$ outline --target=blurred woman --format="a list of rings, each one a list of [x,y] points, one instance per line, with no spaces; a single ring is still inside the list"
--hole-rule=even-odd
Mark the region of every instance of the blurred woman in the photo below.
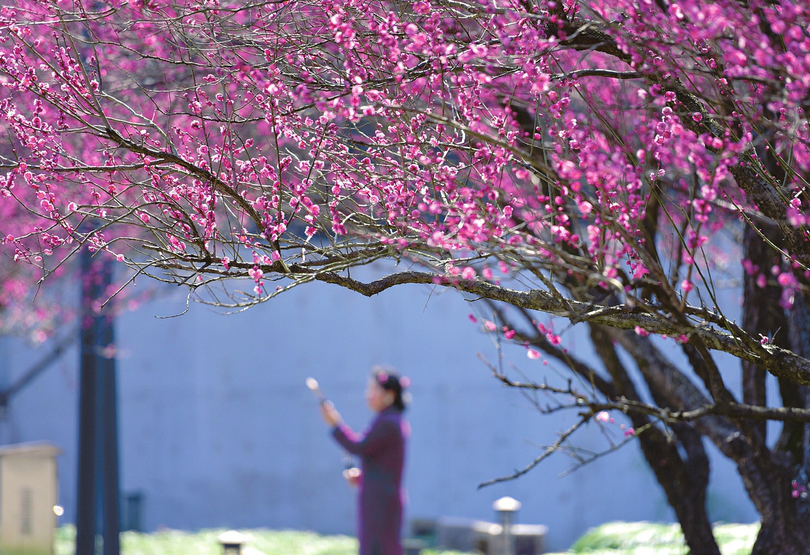
[[[401,378],[392,370],[376,366],[368,382],[365,395],[367,404],[377,415],[367,430],[362,434],[356,434],[344,423],[332,404],[327,401],[320,406],[323,420],[332,427],[332,435],[347,451],[360,457],[362,468],[344,470],[344,476],[349,483],[359,487],[359,502],[358,537],[360,545],[359,555],[402,555],[401,535],[403,506],[403,492],[401,487],[408,423],[401,417],[405,407],[403,393],[408,384],[407,378]]]

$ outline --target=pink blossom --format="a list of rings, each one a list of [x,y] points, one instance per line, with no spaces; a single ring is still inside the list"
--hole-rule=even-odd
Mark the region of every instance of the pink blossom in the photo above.
[[[759,267],[751,262],[751,261],[747,259],[743,259],[742,264],[744,269],[748,275],[754,275],[759,269]]]
[[[781,287],[797,287],[798,283],[795,277],[792,273],[788,272],[784,272],[778,276],[777,281]]]
[[[786,214],[788,222],[794,226],[799,226],[806,225],[808,222],[807,216],[801,212],[801,210],[795,207],[791,206],[787,208]]]

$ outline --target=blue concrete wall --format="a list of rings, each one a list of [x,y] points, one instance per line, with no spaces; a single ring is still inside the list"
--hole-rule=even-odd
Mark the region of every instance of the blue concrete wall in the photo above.
[[[362,397],[370,366],[380,362],[394,365],[411,378],[414,401],[408,414],[413,430],[407,461],[408,517],[433,518],[441,515],[493,519],[491,502],[506,494],[524,502],[517,522],[548,524],[550,549],[564,549],[590,527],[611,520],[671,520],[662,492],[634,444],[562,478],[573,461],[558,454],[519,480],[479,490],[478,483],[508,473],[532,460],[572,421],[569,416],[540,416],[520,394],[497,384],[477,354],[496,362],[498,354],[490,338],[466,318],[475,309],[458,294],[420,286],[402,286],[370,299],[332,286],[311,283],[243,313],[225,316],[198,304],[178,318],[157,319],[182,312],[186,297],[175,289],[117,320],[122,491],[143,493],[144,528],[258,527],[308,529],[329,533],[353,533],[356,494],[343,482],[341,454],[318,416],[316,401],[304,385],[305,377],[315,376],[351,426],[361,429],[371,417]],[[66,451],[60,459],[61,500],[68,523],[75,515],[78,375],[78,351],[74,348],[16,397],[0,427],[0,443],[49,439]],[[732,466],[714,453],[710,506],[712,517],[729,521],[754,521],[757,517]],[[7,340],[7,371],[18,376],[43,353]],[[508,355],[530,377],[540,379],[550,368],[513,350]],[[565,346],[579,356],[593,361],[581,331],[569,330],[564,335]],[[606,447],[602,434],[594,427],[580,437],[579,446],[595,450]]]

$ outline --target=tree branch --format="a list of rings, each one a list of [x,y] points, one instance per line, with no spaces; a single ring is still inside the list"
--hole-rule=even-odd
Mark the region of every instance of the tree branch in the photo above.
[[[689,327],[675,323],[665,315],[647,312],[627,305],[605,306],[558,298],[542,290],[519,291],[479,280],[467,280],[448,278],[442,275],[425,272],[410,271],[391,274],[366,284],[349,277],[333,273],[316,274],[315,279],[347,288],[367,296],[373,296],[396,285],[407,284],[432,284],[448,286],[479,297],[507,303],[522,308],[544,312],[555,316],[566,317],[575,322],[584,321],[620,330],[632,330],[639,327],[652,333],[672,337],[695,336],[701,339],[709,349],[725,352],[744,360],[754,362],[775,376],[787,379],[797,384],[810,385],[810,361],[790,351],[768,343],[762,344],[737,327],[734,335],[707,324],[695,324]],[[702,312],[697,308],[691,308],[695,313]]]

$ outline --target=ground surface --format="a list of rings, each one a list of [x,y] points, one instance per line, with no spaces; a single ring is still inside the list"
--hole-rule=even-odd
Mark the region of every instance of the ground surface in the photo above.
[[[689,555],[678,525],[641,522],[635,523],[607,523],[591,530],[576,542],[566,554],[613,555]],[[347,536],[323,536],[311,532],[297,531],[246,530],[242,532],[247,540],[242,555],[357,555],[357,539]],[[222,548],[217,539],[225,530],[204,530],[196,532],[166,530],[147,534],[132,532],[124,532],[121,537],[122,555],[222,555]],[[749,555],[758,530],[758,524],[720,524],[715,527],[715,534],[723,555]],[[74,555],[75,529],[71,526],[64,526],[58,529],[54,555]],[[458,552],[425,549],[422,555],[466,555]]]

